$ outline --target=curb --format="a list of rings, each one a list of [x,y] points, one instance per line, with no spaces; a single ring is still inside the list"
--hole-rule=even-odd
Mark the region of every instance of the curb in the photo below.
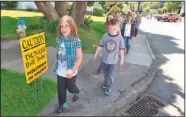
[[[152,59],[156,59],[156,58],[153,52],[149,43],[147,39],[147,36],[144,37],[146,38],[144,38],[146,42],[147,48]]]

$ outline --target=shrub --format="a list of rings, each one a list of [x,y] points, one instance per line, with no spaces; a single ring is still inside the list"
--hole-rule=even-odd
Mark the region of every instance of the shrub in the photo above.
[[[30,31],[30,29],[33,30],[38,30],[39,29],[48,31],[54,33],[56,32],[56,26],[57,28],[58,21],[48,22],[43,16],[40,20],[36,20],[36,21],[31,23],[30,25],[29,23],[27,27]]]
[[[27,11],[36,12],[36,9],[32,8],[32,7],[27,5],[25,10]]]
[[[158,14],[163,14],[163,9],[158,9]]]
[[[93,20],[92,21],[91,16],[86,17],[84,19],[84,23],[86,26],[89,31],[90,29],[90,25],[92,24]]]
[[[31,24],[27,26],[28,29],[33,30],[41,29],[40,25],[36,24]]]
[[[56,28],[58,24],[58,21],[56,21],[48,22],[44,17],[40,19],[42,20],[41,21],[40,26],[41,28],[51,32],[56,32]]]
[[[104,14],[104,10],[103,9],[95,8],[93,10],[93,15],[96,16],[103,16]]]

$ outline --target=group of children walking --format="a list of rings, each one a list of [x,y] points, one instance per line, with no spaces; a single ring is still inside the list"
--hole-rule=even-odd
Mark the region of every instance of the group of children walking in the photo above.
[[[76,81],[79,67],[82,61],[82,55],[83,57],[82,51],[81,42],[78,35],[76,25],[73,18],[71,16],[65,15],[59,21],[57,29],[56,45],[57,51],[56,58],[56,62],[53,68],[53,72],[57,73],[57,87],[59,106],[54,114],[59,115],[64,112],[68,110],[67,94],[67,88],[69,92],[74,94],[73,99],[72,97],[73,102],[77,101],[79,98],[80,91],[76,85]],[[112,86],[114,82],[114,79],[118,60],[120,60],[120,66],[122,67],[124,63],[124,51],[126,50],[127,55],[130,47],[130,39],[133,39],[136,35],[137,29],[136,25],[137,19],[133,19],[131,14],[128,13],[126,18],[123,18],[121,12],[110,12],[107,17],[105,24],[106,33],[102,37],[99,43],[93,56],[94,61],[97,57],[97,56],[101,49],[103,50],[102,58],[98,70],[100,73],[103,69],[104,77],[104,81],[102,86],[106,95],[110,95],[112,90]]]
[[[133,18],[132,12],[128,12],[128,14],[124,14],[121,12],[112,12],[108,13],[105,24],[105,30],[108,31],[108,24],[111,19],[118,19],[120,23],[120,31],[119,29],[118,34],[121,34],[124,40],[125,47],[126,49],[125,53],[127,54],[129,53],[130,45],[130,40],[135,38],[137,35],[139,26],[141,22],[141,19],[140,14],[137,10],[136,12],[136,16],[137,17]],[[101,73],[103,65],[102,59],[97,70],[98,73]]]

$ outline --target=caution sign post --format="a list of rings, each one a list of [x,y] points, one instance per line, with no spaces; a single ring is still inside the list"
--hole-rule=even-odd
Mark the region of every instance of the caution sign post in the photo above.
[[[36,34],[20,39],[20,44],[21,48],[22,56],[24,67],[26,77],[26,81],[28,85],[30,83],[37,78],[42,74],[48,69],[47,57],[46,48],[44,32],[38,34]]]

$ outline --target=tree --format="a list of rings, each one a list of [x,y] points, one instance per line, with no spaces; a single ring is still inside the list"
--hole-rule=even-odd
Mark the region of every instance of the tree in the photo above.
[[[138,1],[138,6],[137,10],[140,11],[140,5],[141,1]]]
[[[104,1],[100,1],[99,4],[101,5],[104,10],[106,10],[106,7],[105,6],[106,2]]]
[[[93,1],[87,1],[87,6],[91,7],[92,6],[93,6],[95,2]]]
[[[65,14],[66,14],[67,10],[66,6],[66,2],[58,1],[55,2],[55,7],[50,3],[52,2],[46,1],[35,1],[35,3],[36,5],[43,14],[45,17],[49,22],[52,21],[59,20],[59,18]],[[86,7],[86,2],[84,1],[77,1],[79,2],[74,2],[71,8],[71,10],[70,14],[75,20],[78,27],[79,27],[81,23],[83,23],[84,16],[84,12]]]
[[[138,2],[128,2],[128,4],[129,8],[133,11],[137,10],[138,4]]]
[[[35,1],[36,6],[38,7],[45,17],[49,22],[54,21],[59,19],[60,17],[53,5],[52,6],[51,2],[47,1]]]
[[[78,1],[80,2],[75,2],[72,4],[72,8],[70,14],[75,20],[75,21],[77,25],[77,28],[78,26],[79,28],[80,24],[84,25],[84,20],[83,22],[84,18],[84,12],[86,8],[87,3],[84,1]]]
[[[84,25],[83,18],[84,20],[84,14],[86,7],[86,2],[84,1],[78,1],[76,5],[76,23],[78,28],[80,25],[80,24]]]
[[[173,12],[177,11],[181,8],[180,4],[182,3],[180,2],[176,2],[178,1],[174,2],[164,2],[164,9],[165,9],[169,12]]]
[[[106,2],[106,4],[105,4],[107,12],[114,11],[121,11],[123,9],[124,5],[122,2],[112,2],[108,1],[110,2]]]
[[[15,9],[17,6],[18,2],[16,1],[3,1],[1,2],[2,8],[11,9]]]
[[[67,6],[66,1],[56,1],[55,4],[55,8],[58,13],[60,17],[66,14],[67,10]]]

